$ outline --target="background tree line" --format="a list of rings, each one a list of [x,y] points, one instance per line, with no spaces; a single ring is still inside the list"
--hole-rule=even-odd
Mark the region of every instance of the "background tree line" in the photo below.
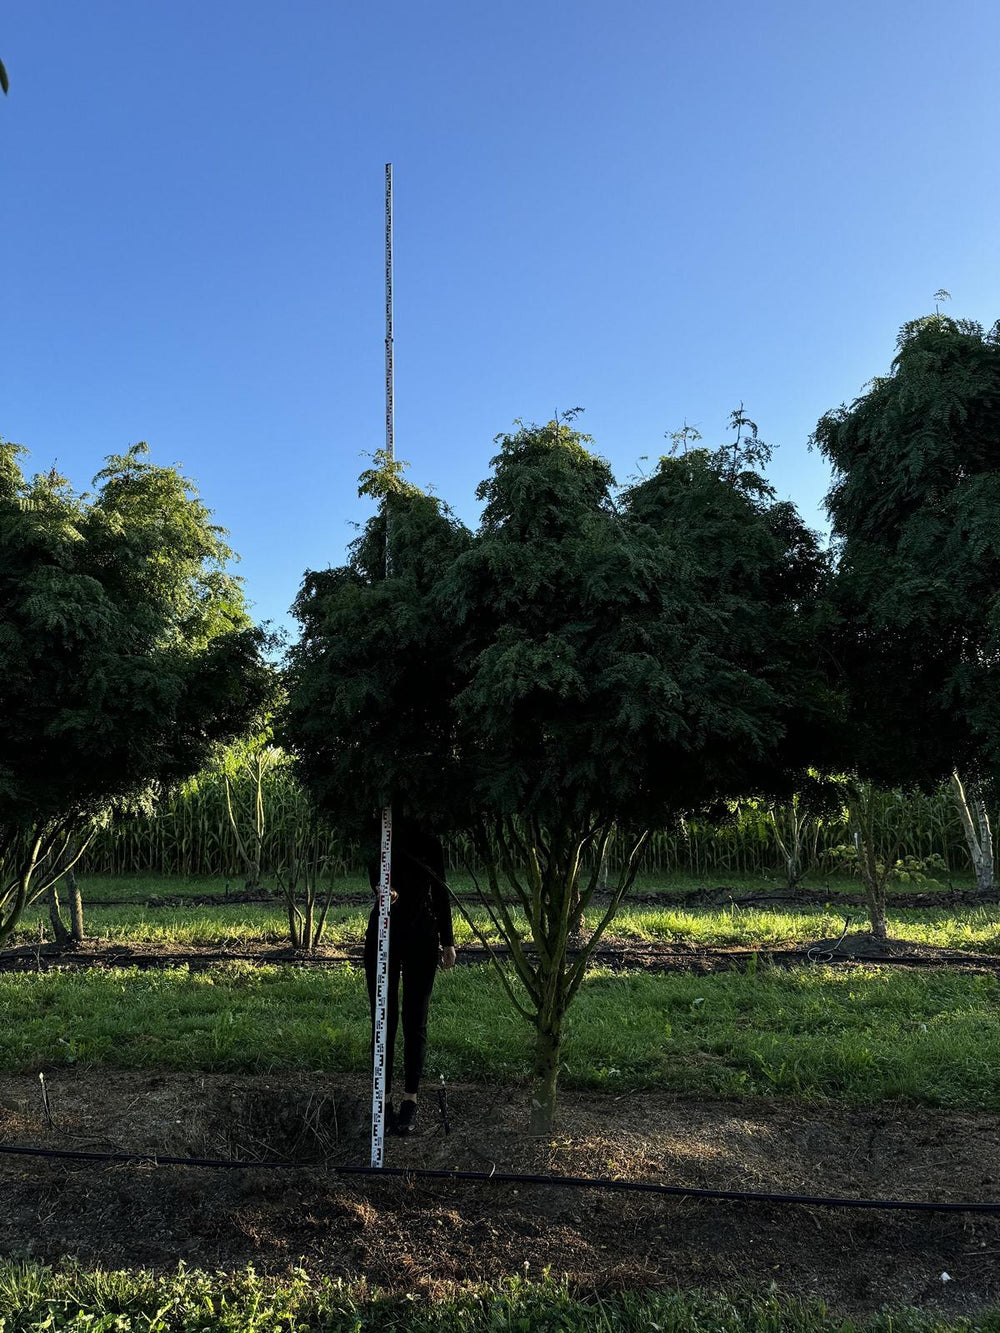
[[[0,944],[31,901],[58,884],[106,818],[170,790],[242,736],[256,756],[258,779],[247,837],[238,823],[230,774],[226,812],[251,883],[265,861],[260,724],[265,717],[310,801],[309,832],[277,868],[289,894],[290,925],[308,946],[323,915],[315,891],[323,821],[355,841],[370,832],[375,811],[389,802],[472,847],[482,907],[509,948],[510,966],[497,962],[511,1002],[535,1031],[534,1130],[552,1127],[565,1018],[592,952],[633,883],[654,832],[686,820],[712,820],[751,797],[784,816],[773,824],[791,882],[809,820],[846,808],[851,854],[867,895],[872,934],[886,940],[886,884],[900,866],[900,843],[879,843],[879,789],[932,793],[949,781],[979,873],[991,839],[986,796],[1000,764],[1000,334],[935,314],[904,327],[890,373],[819,422],[814,439],[835,470],[828,502],[834,541],[827,551],[763,476],[770,452],[741,408],[731,416],[735,438],[713,451],[684,432],[650,474],[620,486],[571,415],[499,436],[475,532],[405,479],[402,466],[377,455],[360,488],[379,505],[341,568],[307,573],[294,609],[302,630],[280,678],[226,568],[230,553],[188,481],[147,461],[141,446],[108,461],[93,495],[77,495],[57,473],[25,477],[14,445],[0,449]],[[614,875],[604,879],[613,839],[619,850]],[[305,915],[294,901],[298,883],[307,884]],[[531,923],[524,941],[511,908]]]

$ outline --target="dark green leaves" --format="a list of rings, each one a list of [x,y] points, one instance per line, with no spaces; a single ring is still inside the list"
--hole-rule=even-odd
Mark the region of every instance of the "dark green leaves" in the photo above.
[[[204,765],[215,743],[236,736],[271,687],[260,636],[246,617],[240,584],[225,571],[229,551],[190,485],[172,469],[151,465],[143,445],[111,460],[96,479],[96,495],[81,498],[54,472],[25,479],[16,447],[0,443],[0,749],[5,759],[0,784],[0,830],[26,828],[51,819],[90,814],[153,783],[175,781]]]
[[[733,469],[733,449],[663,460],[654,476],[618,495],[610,468],[563,422],[501,436],[491,475],[478,489],[486,507],[476,536],[457,525],[438,502],[400,485],[383,490],[383,511],[367,525],[347,569],[309,575],[296,605],[304,636],[291,655],[290,701],[283,740],[296,751],[305,780],[331,811],[359,819],[392,797],[439,824],[467,824],[482,815],[532,817],[553,828],[597,819],[660,824],[671,812],[749,790],[784,788],[810,762],[809,743],[821,705],[813,659],[812,617],[826,567],[813,538],[788,505],[779,505],[744,456]],[[392,577],[384,578],[385,512],[391,516]]]
[[[836,584],[840,621],[833,651],[851,702],[851,740],[862,773],[891,784],[934,784],[957,766],[969,772],[1000,766],[1000,737],[995,700],[1000,687],[1000,330],[934,315],[904,326],[891,372],[848,408],[829,413],[818,423],[815,439],[836,470],[828,504],[840,557]]]

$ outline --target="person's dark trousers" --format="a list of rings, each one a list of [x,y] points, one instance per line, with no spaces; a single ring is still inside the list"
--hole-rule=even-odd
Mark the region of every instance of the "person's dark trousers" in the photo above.
[[[386,1092],[391,1088],[395,1041],[399,1018],[399,985],[402,978],[402,1017],[404,1048],[404,1092],[417,1093],[423,1070],[426,1047],[428,1010],[439,958],[437,925],[429,911],[420,911],[403,914],[393,910],[390,921],[387,1011]],[[371,1051],[374,1055],[374,1026],[378,932],[377,910],[372,910],[365,937],[364,960],[372,1020]]]

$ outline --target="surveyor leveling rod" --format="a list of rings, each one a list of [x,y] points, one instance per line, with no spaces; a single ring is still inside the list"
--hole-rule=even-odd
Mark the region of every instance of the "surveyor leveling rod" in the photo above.
[[[391,807],[383,808],[378,909],[378,936],[374,1025],[371,1166],[381,1168],[383,1164],[386,1070],[388,963],[390,929],[392,816]],[[393,296],[392,279],[392,163],[385,164],[385,411],[386,453],[388,462],[394,461]],[[385,501],[386,531],[386,576],[391,573],[390,548],[390,516],[387,497]]]

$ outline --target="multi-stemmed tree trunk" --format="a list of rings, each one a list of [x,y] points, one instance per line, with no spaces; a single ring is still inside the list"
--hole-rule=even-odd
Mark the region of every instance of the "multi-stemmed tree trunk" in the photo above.
[[[47,905],[49,920],[55,944],[61,949],[70,947],[74,941],[71,931],[67,928],[63,919],[57,884],[53,882],[49,884],[45,892],[45,900]]]
[[[59,884],[54,880],[45,891],[45,899],[48,903],[48,916],[57,945],[64,949],[76,944],[84,944],[83,896],[73,868],[80,857],[76,849],[76,838],[71,838],[65,850],[63,877],[69,893],[69,929],[65,928],[59,897]]]
[[[869,784],[855,783],[850,789],[848,798],[849,820],[856,852],[858,867],[864,888],[872,935],[882,943],[888,939],[887,914],[887,887],[897,860],[895,853],[880,857],[875,816],[875,789]]]
[[[246,887],[249,892],[261,888],[265,875],[273,877],[285,902],[290,942],[293,948],[313,951],[322,939],[333,891],[332,882],[324,896],[321,890],[321,873],[323,869],[315,820],[311,821],[307,831],[297,838],[284,862],[279,862],[269,828],[272,822],[265,793],[265,774],[274,771],[280,757],[271,742],[271,731],[268,725],[254,749],[241,762],[242,773],[249,781],[250,795],[248,800],[235,803],[230,772],[224,774],[227,816],[246,872]]]
[[[981,792],[975,792],[970,806],[966,789],[957,771],[951,774],[950,782],[955,804],[959,814],[975,875],[977,892],[984,894],[993,892],[995,888],[994,873],[994,855],[992,829],[985,801]]]
[[[50,918],[53,911],[53,892],[60,879],[70,874],[89,844],[92,834],[82,839],[74,839],[73,826],[64,821],[53,821],[43,825],[37,825],[28,832],[0,830],[0,946],[6,943],[17,927],[26,908],[43,895],[48,895]],[[80,925],[78,939],[82,939],[82,903],[73,919]],[[64,925],[61,930],[71,939],[75,937],[73,931],[66,932]],[[56,895],[55,911],[58,916],[58,899]]]
[[[62,873],[69,895],[70,926],[68,930],[62,918],[58,881],[53,879],[44,891],[51,926],[56,944],[63,949],[82,943],[85,937],[83,906],[82,896],[74,868],[79,858],[75,840],[71,838],[63,859],[68,864]]]
[[[559,1072],[566,1014],[579,989],[590,958],[633,883],[647,834],[638,837],[624,862],[597,925],[587,933],[583,920],[600,884],[610,832],[610,827],[548,831],[537,822],[506,819],[476,830],[475,844],[486,882],[473,875],[480,899],[496,931],[507,945],[513,970],[524,991],[519,994],[501,960],[460,900],[459,908],[492,957],[512,1004],[535,1030],[529,1129],[532,1134],[545,1135],[554,1127]],[[516,922],[511,907],[522,910],[529,922],[530,949]],[[592,852],[592,871],[581,884],[585,853]]]
[[[777,845],[785,863],[786,887],[791,892],[797,889],[802,880],[816,864],[820,824],[819,818],[807,807],[797,792],[783,808],[773,804],[766,810]]]
[[[285,902],[291,944],[294,949],[313,951],[321,942],[333,893],[332,881],[324,896],[321,891],[320,865],[318,859],[308,860],[299,856],[286,868],[277,868],[276,878]]]

